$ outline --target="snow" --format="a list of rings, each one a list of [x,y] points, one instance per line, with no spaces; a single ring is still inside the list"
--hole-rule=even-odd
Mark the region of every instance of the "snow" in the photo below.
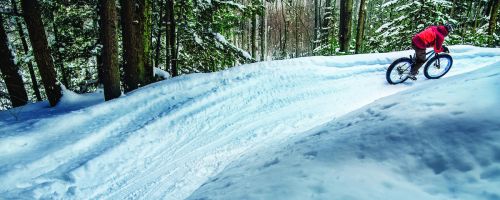
[[[154,67],[154,75],[160,77],[164,79],[167,79],[171,77],[169,73],[159,68]]]
[[[149,85],[119,98],[103,103],[101,93],[85,95],[74,94],[64,91],[64,98],[60,105],[49,109],[46,102],[13,109],[19,112],[15,118],[8,111],[0,112],[0,197],[5,198],[98,199],[185,199],[195,191],[193,198],[212,184],[206,182],[230,171],[239,163],[251,170],[253,165],[238,160],[268,148],[309,137],[312,129],[334,120],[340,122],[351,119],[343,116],[377,100],[403,91],[426,87],[444,87],[448,80],[462,80],[452,77],[481,69],[490,69],[500,61],[500,49],[480,48],[469,46],[452,46],[455,63],[450,73],[440,80],[426,80],[421,76],[419,81],[393,86],[385,82],[385,68],[396,58],[414,54],[410,51],[335,57],[316,57],[242,65],[218,73],[184,75]],[[402,173],[384,167],[385,162],[372,162],[365,165],[338,167],[347,175],[388,177],[383,180],[399,180]],[[275,166],[285,163],[284,158],[260,153],[266,159],[266,165]],[[416,189],[415,182],[401,182],[397,187]],[[345,179],[346,188],[348,183],[362,183]],[[338,142],[340,149],[349,147]],[[370,190],[376,193],[380,188],[375,187]],[[365,141],[368,146],[379,144]],[[227,194],[236,194],[237,190],[231,190]],[[370,186],[369,182],[364,181],[362,186]],[[291,177],[282,180],[296,180]],[[421,192],[423,198],[428,192]],[[360,171],[365,168],[373,170]]]
[[[196,34],[194,34],[194,39],[197,44],[202,45],[203,44],[203,40]]]
[[[239,9],[239,10],[244,11],[246,8],[246,6],[235,2],[233,1],[216,1],[222,4],[225,4],[230,5]]]
[[[394,23],[390,22],[388,23],[386,23],[380,26],[380,27],[374,32],[379,33],[383,30],[384,30],[389,27]]]
[[[393,0],[389,1],[381,5],[383,6],[380,7],[384,8],[388,7],[397,3],[399,1],[397,0]]]
[[[242,49],[237,47],[231,43],[226,40],[224,36],[219,33],[214,33],[214,35],[217,41],[222,44],[230,47],[239,51],[241,55],[245,58],[249,60],[253,60],[252,56],[246,51]]]
[[[470,73],[439,81],[426,83],[399,94],[383,98],[336,120],[307,132],[307,136],[263,149],[236,161],[193,193],[188,199],[392,199],[396,200],[403,199],[414,200],[427,199],[500,199],[500,105],[500,62],[496,62],[488,66]]]

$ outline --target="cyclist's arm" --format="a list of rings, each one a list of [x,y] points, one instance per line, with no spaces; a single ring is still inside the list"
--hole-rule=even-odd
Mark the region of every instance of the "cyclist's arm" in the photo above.
[[[436,34],[436,36],[434,48],[435,53],[440,53],[444,51],[443,47],[442,46],[444,42],[444,36],[441,34]]]

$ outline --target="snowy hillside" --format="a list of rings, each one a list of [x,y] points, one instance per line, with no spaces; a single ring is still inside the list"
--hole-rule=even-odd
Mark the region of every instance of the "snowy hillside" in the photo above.
[[[226,170],[214,177],[192,195],[189,199],[383,199],[413,199],[417,200],[448,199],[500,199],[500,61],[483,69],[437,82],[429,82],[405,92],[379,100],[345,116],[307,132],[308,136],[246,156],[230,165]]]
[[[396,58],[410,55],[411,51],[403,52],[336,57],[316,57],[245,65],[217,73],[188,75],[150,85],[112,101],[98,104],[99,94],[83,96],[69,93],[56,108],[46,108],[46,102],[0,112],[0,197],[114,199],[134,198],[149,199],[185,199],[197,190],[192,199],[205,195],[236,194],[247,186],[255,189],[256,195],[269,188],[259,188],[252,183],[265,187],[260,181],[281,175],[266,170],[287,169],[289,163],[302,160],[292,154],[287,158],[262,155],[265,161],[254,155],[263,149],[274,148],[309,137],[303,144],[295,145],[298,151],[309,151],[307,144],[318,144],[317,148],[324,147],[325,151],[342,150],[340,155],[329,160],[321,149],[311,148],[310,162],[315,170],[309,172],[318,179],[326,175],[355,174],[361,178],[383,176],[365,181],[342,179],[334,184],[343,184],[346,188],[336,187],[336,191],[317,188],[318,192],[354,194],[356,188],[347,189],[347,183],[358,183],[367,187],[384,181],[397,192],[415,191],[417,195],[441,194],[443,188],[426,188],[424,178],[429,177],[444,184],[455,177],[447,175],[458,161],[449,160],[462,155],[449,158],[445,151],[433,160],[439,148],[450,148],[467,138],[467,130],[451,145],[437,146],[444,136],[427,137],[415,143],[421,146],[430,142],[433,151],[413,152],[419,149],[405,148],[419,132],[383,131],[388,127],[420,127],[419,123],[437,114],[444,114],[434,123],[466,117],[484,121],[484,116],[468,110],[475,108],[482,113],[498,103],[498,96],[478,94],[474,96],[481,99],[468,103],[470,92],[475,91],[498,95],[498,71],[500,49],[479,48],[468,46],[457,46],[450,48],[455,61],[450,74],[439,80],[426,80],[423,76],[416,82],[392,86],[385,83],[385,68]],[[492,181],[498,180],[497,163],[492,159],[480,168],[470,155],[463,172],[489,173]],[[217,180],[219,172],[232,175],[227,178],[239,183],[240,189],[212,190],[221,186],[218,181],[200,186],[210,180]],[[373,134],[365,134],[355,130],[371,130],[361,125],[339,129],[342,125],[362,120],[379,120],[385,116],[395,121],[374,122]],[[333,120],[323,137],[331,143],[314,142],[309,130]],[[371,112],[361,110],[346,117],[341,117],[377,100],[406,90],[410,92],[376,102]],[[418,167],[417,155],[428,156],[429,163],[437,168],[435,176],[428,175],[430,167]],[[352,166],[347,163],[333,172],[323,167],[336,164],[343,160],[353,162]],[[437,88],[450,92],[440,96],[447,101],[425,99],[437,96]],[[401,102],[383,111],[377,104],[385,106],[384,102]],[[261,162],[269,163],[269,169],[255,170]],[[451,77],[483,68],[480,72],[455,78]],[[415,178],[405,176],[404,170],[415,170]],[[482,101],[493,104],[485,107],[472,107]],[[395,161],[389,160],[398,152],[405,156]],[[408,116],[419,119],[408,126]],[[487,139],[492,133],[485,132],[479,139]],[[460,130],[461,126],[451,126],[449,131]],[[358,145],[356,150],[350,153],[350,145]],[[474,125],[470,132],[482,132]],[[382,151],[373,151],[388,145],[392,146]],[[325,165],[317,165],[319,158],[323,158]],[[493,85],[481,89],[485,81]],[[245,164],[244,159],[259,159]],[[424,105],[412,107],[411,101]],[[253,173],[256,180],[245,179]],[[447,104],[462,109],[448,109]],[[408,168],[401,167],[403,162],[408,162]],[[306,195],[283,190],[288,194]],[[464,175],[459,181],[469,181]],[[417,99],[400,101],[413,96]],[[235,177],[232,172],[244,173]],[[456,154],[460,151],[445,149]],[[465,104],[457,107],[453,102]],[[491,196],[496,194],[485,188]],[[350,159],[352,154],[360,159]],[[231,168],[223,170],[234,161]],[[373,193],[381,188],[373,187]],[[488,184],[469,186],[482,187]],[[381,169],[367,171],[359,169]],[[454,187],[446,187],[452,192]],[[462,97],[454,101],[455,96]],[[455,115],[446,114],[455,111]],[[395,142],[383,142],[391,139]],[[291,173],[290,169],[282,173]]]

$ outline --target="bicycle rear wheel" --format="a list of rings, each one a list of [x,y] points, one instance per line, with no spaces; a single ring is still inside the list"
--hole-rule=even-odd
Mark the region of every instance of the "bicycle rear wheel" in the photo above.
[[[445,75],[451,68],[453,64],[453,60],[452,57],[448,54],[440,54],[435,57],[431,58],[427,63],[424,68],[424,76],[429,79],[438,79]]]
[[[386,73],[386,79],[388,83],[393,84],[398,84],[403,82],[406,81],[411,70],[411,67],[413,63],[412,59],[404,57],[405,58],[400,58],[393,62],[389,67]]]

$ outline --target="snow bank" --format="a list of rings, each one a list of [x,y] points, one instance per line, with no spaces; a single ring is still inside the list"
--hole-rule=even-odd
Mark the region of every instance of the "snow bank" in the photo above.
[[[233,161],[262,147],[272,146],[302,136],[305,131],[339,117],[381,98],[424,84],[436,84],[443,80],[422,80],[394,86],[388,85],[385,80],[385,69],[395,58],[412,54],[408,51],[383,54],[371,54],[352,56],[303,58],[290,60],[250,64],[215,73],[185,75],[149,85],[114,100],[98,104],[90,100],[88,104],[78,103],[82,96],[67,95],[61,105],[51,108],[40,106],[25,113],[21,110],[31,106],[19,108],[19,117],[15,118],[5,112],[0,112],[0,197],[6,198],[91,199],[184,199],[210,178],[217,174]],[[490,49],[467,46],[456,46],[451,48],[456,62],[446,78],[476,70],[500,61],[500,49]]]
[[[500,111],[500,62],[496,62],[488,67],[474,72],[435,82],[430,82],[396,95],[379,100],[328,124],[309,131],[306,137],[294,140],[284,145],[272,145],[270,150],[264,150],[244,157],[213,178],[191,195],[188,199],[392,199],[430,199],[500,199]]]

